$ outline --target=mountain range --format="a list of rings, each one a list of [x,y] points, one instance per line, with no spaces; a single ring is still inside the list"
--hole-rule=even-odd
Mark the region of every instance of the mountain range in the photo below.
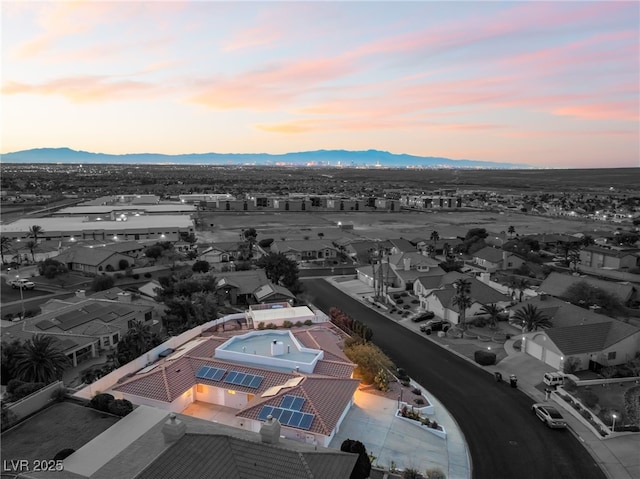
[[[337,167],[429,168],[504,169],[530,169],[529,165],[462,159],[458,160],[440,157],[427,157],[393,153],[376,150],[357,151],[341,150],[321,150],[278,154],[256,153],[206,153],[169,155],[154,153],[123,154],[119,155],[72,150],[68,148],[39,148],[8,153],[0,155],[0,160],[5,163],[51,163],[74,164],[165,164],[188,165],[231,165]]]

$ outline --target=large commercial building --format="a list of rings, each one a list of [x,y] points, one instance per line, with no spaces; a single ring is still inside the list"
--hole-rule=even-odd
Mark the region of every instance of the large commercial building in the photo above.
[[[180,240],[181,236],[195,233],[194,221],[187,215],[150,215],[130,216],[126,215],[122,217],[90,220],[84,216],[51,218],[37,218],[21,219],[9,224],[2,225],[2,235],[15,240],[21,240],[29,237],[29,230],[35,225],[42,227],[41,239],[48,240],[94,239],[99,240],[113,239],[124,240],[141,240],[176,241]]]

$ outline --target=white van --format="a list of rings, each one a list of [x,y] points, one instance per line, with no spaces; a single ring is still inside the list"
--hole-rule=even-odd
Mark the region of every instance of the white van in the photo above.
[[[543,379],[544,384],[555,387],[555,386],[562,385],[564,381],[564,374],[560,372],[548,372],[544,374]]]

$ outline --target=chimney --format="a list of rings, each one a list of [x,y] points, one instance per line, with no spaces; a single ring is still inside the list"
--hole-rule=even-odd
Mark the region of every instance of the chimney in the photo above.
[[[403,258],[404,268],[405,271],[409,271],[411,268],[411,258]]]
[[[261,439],[263,443],[273,444],[277,444],[279,442],[281,425],[278,420],[269,415],[266,421],[262,426],[260,430]]]
[[[81,289],[75,291],[75,296],[79,298],[84,298],[86,297],[85,292],[85,290]]]
[[[127,303],[131,303],[132,301],[132,297],[130,293],[126,292],[121,292],[116,294],[119,302]]]
[[[284,344],[283,342],[274,340],[271,344],[271,355],[274,356],[279,356],[284,354]]]
[[[178,420],[175,414],[171,413],[168,420],[165,423],[162,430],[166,443],[174,442],[181,438],[185,434],[186,430],[186,425],[182,421]]]

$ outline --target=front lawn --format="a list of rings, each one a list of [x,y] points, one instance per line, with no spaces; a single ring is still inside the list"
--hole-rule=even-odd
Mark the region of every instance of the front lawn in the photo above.
[[[616,414],[616,427],[625,425],[633,425],[627,416],[627,412],[625,408],[624,397],[625,392],[630,389],[638,386],[634,381],[628,382],[614,383],[606,385],[579,386],[571,394],[575,396],[597,416],[606,426],[611,426],[613,421],[612,415]]]

